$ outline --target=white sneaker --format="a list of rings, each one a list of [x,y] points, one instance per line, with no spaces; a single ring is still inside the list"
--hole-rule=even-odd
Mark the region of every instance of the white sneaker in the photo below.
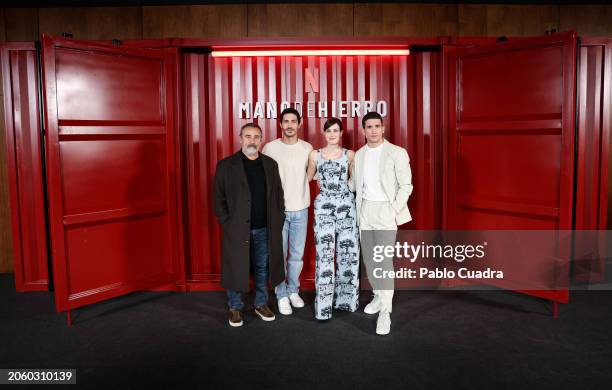
[[[289,299],[290,298],[284,297],[278,300],[278,308],[280,313],[284,315],[290,315],[292,314],[292,310]]]
[[[386,311],[381,311],[378,316],[376,330],[376,334],[381,335],[385,335],[389,334],[390,330],[391,321],[390,318],[390,313]]]
[[[291,303],[292,306],[296,308],[303,308],[304,306],[304,302],[300,296],[296,293],[293,293],[289,295],[289,299]]]
[[[370,303],[366,305],[364,309],[364,313],[369,314],[374,314],[378,313],[381,309],[382,308],[382,304],[378,296],[375,296]]]

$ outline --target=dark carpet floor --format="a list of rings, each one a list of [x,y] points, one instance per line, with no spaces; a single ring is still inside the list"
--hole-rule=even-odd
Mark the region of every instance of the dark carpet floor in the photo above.
[[[77,310],[73,314],[74,325],[68,328],[65,315],[55,313],[52,293],[15,293],[12,275],[0,275],[0,368],[77,368],[77,387],[120,388],[189,388],[270,389],[274,388],[389,389],[521,389],[612,388],[612,292],[573,292],[570,305],[561,305],[559,319],[553,320],[550,303],[509,292],[396,292],[391,334],[383,337],[374,334],[376,317],[358,313],[335,312],[332,320],[321,323],[313,319],[312,293],[303,294],[308,306],[287,317],[277,315],[277,321],[265,323],[248,311],[243,328],[230,328],[227,323],[224,294],[219,292],[197,293],[137,293]],[[362,293],[362,307],[368,301],[369,293]]]

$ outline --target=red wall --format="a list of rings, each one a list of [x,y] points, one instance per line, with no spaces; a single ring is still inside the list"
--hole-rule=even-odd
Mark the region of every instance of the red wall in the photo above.
[[[408,224],[404,228],[434,228],[440,216],[440,209],[436,203],[441,197],[439,183],[433,186],[441,166],[436,165],[436,147],[440,142],[437,119],[438,53],[420,53],[415,55],[396,57],[333,56],[212,58],[204,54],[184,54],[185,117],[187,145],[188,203],[189,232],[191,247],[187,276],[188,280],[205,284],[218,281],[220,272],[220,232],[212,210],[212,182],[217,161],[239,150],[238,130],[241,125],[254,119],[239,119],[240,102],[275,102],[278,110],[282,101],[301,102],[304,117],[301,137],[317,148],[324,146],[322,126],[326,118],[308,117],[307,102],[327,101],[329,117],[331,101],[387,101],[388,113],[384,120],[387,138],[392,142],[404,147],[409,151],[416,190],[410,201],[410,206],[415,212],[415,221]],[[365,112],[360,112],[357,118],[343,118],[344,127],[343,146],[355,150],[364,144],[360,121]],[[306,246],[305,265],[302,275],[306,285],[312,283],[314,272],[314,247],[310,229]],[[255,119],[264,131],[264,143],[277,138],[282,134],[277,119]],[[306,68],[319,70],[319,92],[313,94],[306,83]],[[312,197],[316,196],[316,184],[312,183]]]

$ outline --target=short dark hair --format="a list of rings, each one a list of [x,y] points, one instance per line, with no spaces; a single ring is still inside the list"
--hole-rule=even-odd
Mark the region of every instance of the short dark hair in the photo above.
[[[365,128],[365,124],[367,120],[374,119],[378,119],[381,121],[381,125],[383,124],[383,120],[382,116],[378,113],[374,111],[373,111],[366,113],[362,119],[362,127]]]
[[[323,131],[327,130],[327,129],[336,124],[339,126],[339,130],[342,131],[343,131],[342,121],[338,118],[334,117],[329,117],[324,124],[323,129]]]
[[[244,129],[249,128],[255,128],[259,130],[262,135],[264,133],[259,125],[252,122],[250,122],[245,124],[240,128],[240,131],[239,135],[242,136],[243,132]]]
[[[301,116],[299,112],[294,108],[288,107],[290,108],[286,108],[281,112],[280,117],[280,122],[282,123],[284,115],[288,114],[292,114],[296,115],[299,124],[300,122],[301,124]]]

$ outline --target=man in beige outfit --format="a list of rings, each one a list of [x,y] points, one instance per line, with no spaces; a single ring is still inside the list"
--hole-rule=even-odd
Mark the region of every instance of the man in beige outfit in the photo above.
[[[384,335],[390,332],[392,301],[394,290],[393,279],[389,278],[382,280],[373,277],[373,270],[377,267],[387,270],[393,270],[393,257],[388,257],[381,261],[373,259],[373,246],[395,246],[397,227],[412,220],[407,205],[408,199],[413,189],[408,155],[406,150],[389,142],[384,139],[384,128],[382,116],[375,112],[369,112],[362,119],[363,133],[368,143],[356,152],[353,165],[353,173],[349,183],[350,189],[356,192],[356,203],[363,259],[370,283],[373,288],[374,297],[363,311],[368,314],[379,313],[376,330],[377,334]]]
[[[285,220],[282,233],[284,258],[286,259],[286,271],[287,279],[275,287],[279,311],[282,315],[289,315],[293,312],[292,308],[304,308],[304,303],[299,294],[300,282],[299,278],[303,265],[303,256],[308,227],[308,209],[310,205],[310,189],[307,175],[308,157],[313,147],[307,142],[299,139],[298,132],[302,125],[301,116],[299,112],[293,108],[287,108],[281,112],[279,120],[282,131],[282,137],[266,144],[263,149],[264,154],[274,159],[277,163],[284,192],[285,204]]]

